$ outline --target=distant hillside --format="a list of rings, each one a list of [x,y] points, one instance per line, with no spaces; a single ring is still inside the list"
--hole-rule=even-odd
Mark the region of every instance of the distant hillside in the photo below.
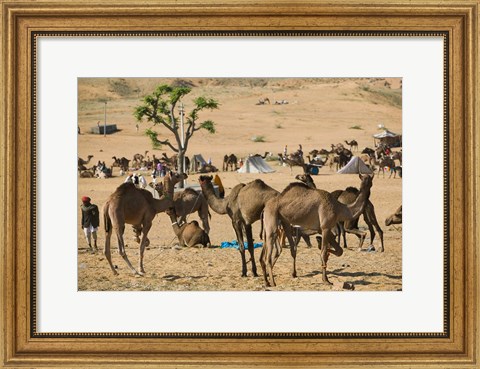
[[[147,94],[151,93],[159,84],[170,84],[195,88],[205,91],[206,88],[213,88],[246,87],[252,90],[263,89],[267,92],[271,90],[273,92],[300,89],[306,86],[322,85],[327,84],[336,85],[355,82],[358,86],[359,92],[365,94],[369,100],[376,100],[401,107],[402,95],[401,80],[397,78],[374,78],[370,79],[360,78],[247,78],[197,78],[193,79],[167,78],[80,78],[78,86],[78,97],[80,102],[93,101],[127,99],[140,99]]]

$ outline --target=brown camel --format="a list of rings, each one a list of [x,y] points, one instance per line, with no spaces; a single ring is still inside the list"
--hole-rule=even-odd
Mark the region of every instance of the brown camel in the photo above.
[[[93,155],[88,155],[87,160],[81,159],[83,158],[78,157],[77,166],[79,172],[80,174],[83,170],[87,170],[86,165],[90,162],[93,157]]]
[[[144,154],[144,155],[138,153],[133,156],[132,164],[141,165],[143,165],[142,164],[148,153],[148,150],[146,150]]]
[[[391,157],[394,160],[398,160],[399,162],[401,166],[402,164],[402,151],[397,151],[399,152],[392,152]]]
[[[387,226],[389,226],[393,224],[402,224],[402,206],[400,206],[393,214],[386,219],[385,224]]]
[[[358,142],[355,140],[351,140],[349,143],[346,139],[344,142],[349,146],[350,146],[350,151],[358,151]]]
[[[282,164],[286,164],[290,167],[291,175],[293,166],[299,166],[303,168],[305,173],[305,163],[304,158],[300,155],[293,153],[295,154],[290,154],[287,156],[283,156],[279,153],[279,159]]]
[[[392,175],[396,166],[394,160],[389,157],[384,157],[384,158],[379,161],[378,161],[373,158],[370,161],[370,165],[378,165],[378,175],[380,175],[380,170],[383,174],[383,177],[385,177],[385,169],[388,167],[390,170],[390,174],[389,179]]]
[[[200,219],[201,219],[204,230],[208,234],[210,230],[209,223],[209,218],[211,218],[208,207],[208,204],[203,194],[198,192],[191,188],[185,188],[183,191],[174,193],[173,197],[176,216],[181,218],[178,219],[179,224],[185,223],[188,215],[192,213],[197,212]],[[165,194],[163,183],[157,183],[154,187],[160,197]],[[152,188],[154,183],[149,183]]]
[[[374,206],[370,200],[367,200],[363,213],[363,218],[369,229],[370,235],[370,243],[372,246],[375,236],[375,232],[374,227],[377,231],[380,238],[381,246],[378,251],[380,252],[384,252],[384,248],[383,231],[380,227],[376,217]],[[359,217],[340,223],[340,232],[343,237],[344,244],[344,248],[347,248],[346,233],[354,234],[360,239],[359,249],[361,249],[366,236],[366,232],[362,231],[358,228]],[[359,194],[359,190],[354,187],[346,187],[348,188],[339,195],[338,201],[346,205],[354,203]],[[340,243],[340,236],[338,241]]]
[[[203,194],[212,210],[219,214],[228,214],[231,219],[234,230],[236,234],[242,261],[242,277],[247,276],[247,270],[245,254],[244,237],[246,235],[253,276],[258,276],[254,255],[254,251],[252,229],[252,224],[260,219],[266,202],[272,198],[278,196],[278,192],[258,179],[246,184],[237,184],[231,191],[229,195],[224,198],[218,198],[215,193],[212,183],[212,176],[201,175],[199,179]]]
[[[175,154],[170,157],[167,156],[166,153],[162,153],[162,157],[160,160],[164,161],[164,162],[169,168],[173,168],[177,169],[178,165],[178,156],[179,155]]]
[[[129,160],[124,157],[120,158],[116,158],[114,155],[112,158],[114,161],[111,166],[111,171],[113,175],[113,168],[115,167],[119,167],[122,171],[127,172],[129,168],[129,166],[130,160]]]
[[[179,174],[170,172],[164,177],[165,195],[160,200],[154,199],[152,194],[146,190],[136,188],[133,183],[125,183],[119,186],[109,197],[104,205],[102,210],[106,234],[104,253],[114,274],[117,275],[118,273],[112,263],[111,257],[110,244],[111,236],[114,230],[117,237],[119,252],[132,272],[137,275],[144,275],[143,256],[145,248],[149,243],[148,237],[148,233],[152,225],[152,221],[157,213],[163,212],[173,207],[173,201],[174,185],[187,177],[185,174]],[[143,233],[140,246],[139,271],[135,270],[131,264],[126,254],[123,236],[126,224],[132,224],[137,235]]]
[[[230,170],[233,171],[238,169],[238,161],[237,157],[233,154],[229,155],[225,155],[224,158],[223,162],[223,166],[222,170],[224,171],[228,171],[229,166],[230,168]]]
[[[355,219],[362,213],[369,197],[372,184],[372,177],[360,174],[361,182],[360,194],[353,204],[346,205],[339,202],[327,191],[309,188],[303,183],[293,183],[287,186],[280,195],[267,202],[265,206],[265,223],[266,237],[260,260],[266,286],[276,286],[273,274],[273,267],[282,250],[281,246],[277,239],[277,231],[279,223],[283,226],[287,234],[293,261],[292,276],[296,278],[296,248],[292,236],[291,224],[298,225],[304,229],[313,231],[322,234],[321,256],[322,260],[322,278],[324,282],[330,284],[326,272],[328,256],[330,252],[337,256],[341,256],[343,251],[334,238],[333,232],[338,222]]]
[[[172,210],[169,209],[165,211],[169,216],[172,223],[173,230],[179,241],[179,245],[183,247],[185,246],[190,247],[210,247],[210,240],[208,234],[202,229],[200,227],[197,221],[193,221],[188,223],[182,224],[180,227],[176,219],[176,213]]]
[[[271,155],[271,153],[266,151],[264,155],[258,154],[251,155],[254,157],[261,157],[262,159],[266,159],[267,157],[267,156]]]

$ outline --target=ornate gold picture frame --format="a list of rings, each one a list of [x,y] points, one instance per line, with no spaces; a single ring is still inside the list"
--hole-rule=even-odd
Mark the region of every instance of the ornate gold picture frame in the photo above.
[[[479,192],[478,176],[479,156],[478,144],[480,129],[478,123],[478,27],[479,1],[413,2],[395,2],[377,1],[362,5],[356,1],[332,3],[322,1],[302,2],[265,1],[260,5],[254,2],[130,2],[64,2],[56,1],[1,1],[2,31],[2,123],[0,127],[2,167],[1,191],[3,207],[1,215],[1,317],[2,365],[6,367],[76,366],[165,367],[276,367],[287,366],[344,368],[365,366],[394,367],[476,368],[479,363],[480,322],[478,309],[479,291],[479,229],[477,219]],[[35,37],[42,34],[111,36],[117,34],[145,35],[152,32],[191,35],[272,35],[279,34],[295,36],[302,33],[341,32],[345,35],[375,34],[380,36],[395,33],[399,35],[436,34],[445,36],[445,70],[446,84],[444,106],[448,131],[445,158],[447,202],[444,293],[445,297],[444,331],[438,334],[412,333],[397,334],[383,333],[328,334],[304,333],[256,333],[240,334],[233,332],[212,334],[190,333],[160,334],[126,333],[39,333],[36,328],[36,290],[35,205],[37,201],[34,182],[36,155],[35,116],[37,97],[35,86]]]

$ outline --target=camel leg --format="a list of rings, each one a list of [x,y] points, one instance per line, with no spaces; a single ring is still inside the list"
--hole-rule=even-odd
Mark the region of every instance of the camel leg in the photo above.
[[[329,253],[331,253],[337,256],[341,256],[343,254],[343,250],[340,246],[336,241],[333,235],[330,230],[323,229],[322,232],[322,246],[321,250],[322,264],[322,280],[326,283],[331,285],[332,284],[328,279],[326,272],[327,264]],[[329,247],[329,246],[333,246],[333,249]]]
[[[122,257],[131,271],[135,274],[137,274],[137,272],[130,262],[126,254],[124,241],[123,239],[123,235],[125,228],[124,224],[123,226],[119,227],[114,227],[115,233],[116,231],[118,245],[119,253]]]
[[[366,232],[364,232],[356,228],[349,228],[353,225],[349,222],[345,222],[344,225],[344,232],[345,234],[348,233],[356,235],[359,239],[359,244],[358,249],[361,250],[365,239],[366,237]]]
[[[265,286],[269,286],[269,282],[267,277],[266,264],[266,257],[267,251],[266,253],[267,246],[265,242],[264,246],[261,251],[260,258],[260,264],[261,266],[264,279]]]
[[[281,254],[282,250],[281,245],[277,236],[274,231],[270,236],[269,241],[270,241],[270,245],[266,254],[267,268],[267,273],[270,283],[267,285],[275,287],[276,284],[273,273],[273,268],[276,262]]]
[[[243,235],[242,224],[238,221],[236,221],[232,220],[232,224],[236,234],[238,243],[239,245],[239,251],[241,255],[242,263],[242,277],[246,277],[247,275],[247,270],[245,254],[244,240]]]
[[[384,246],[383,231],[380,227],[376,217],[373,204],[369,203],[371,204],[367,204],[368,208],[368,212],[369,228],[373,223],[373,225],[377,231],[380,239],[381,245],[380,249],[377,251],[382,252],[384,252]],[[373,237],[371,240],[372,244],[373,242]],[[374,235],[374,233],[372,230],[371,233],[372,231]]]
[[[326,272],[327,267],[328,255],[328,249],[329,243],[328,241],[330,237],[330,231],[326,229],[323,229],[322,232],[321,252],[322,270],[322,281],[326,283],[332,285],[332,283],[328,280]]]
[[[254,256],[254,245],[252,231],[252,227],[250,224],[246,225],[245,226],[245,231],[247,239],[248,247],[249,255],[250,253],[251,263],[252,273],[254,277],[258,277],[256,264]]]
[[[292,229],[286,221],[282,223],[284,231],[284,233],[287,238],[289,242],[290,250],[292,258],[292,277],[295,278],[297,277],[296,266],[296,254],[298,242],[298,237],[294,239],[293,235],[292,234]]]
[[[341,241],[341,239],[343,239],[343,247],[346,248],[347,248],[346,232],[345,228],[345,224],[344,222],[340,222],[338,223],[337,224],[337,228],[339,233],[338,240],[339,245]]]
[[[311,248],[312,246],[310,238],[310,236],[305,234],[302,234],[301,237],[303,239],[307,246],[307,248]]]
[[[209,234],[210,229],[209,225],[208,212],[207,210],[207,214],[202,214],[200,210],[197,212],[200,219],[201,219],[202,223],[205,233]]]
[[[140,245],[139,269],[140,270],[139,275],[144,275],[145,273],[143,262],[144,252],[147,245],[148,247],[149,241],[147,236],[152,224],[151,223],[149,224],[144,225],[143,230],[143,236]]]
[[[111,242],[112,229],[110,228],[111,229],[107,232],[106,233],[105,243],[104,254],[114,274],[114,275],[118,275],[118,273],[113,265],[111,258],[111,249],[110,240]]]

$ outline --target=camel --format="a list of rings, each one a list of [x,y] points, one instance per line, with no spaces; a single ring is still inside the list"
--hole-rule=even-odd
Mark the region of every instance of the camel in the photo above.
[[[119,167],[122,171],[127,172],[129,168],[129,166],[130,160],[129,160],[124,157],[120,158],[116,158],[114,155],[112,158],[114,161],[112,164],[110,169],[113,175],[113,168],[115,167]]]
[[[94,171],[90,169],[85,169],[87,170],[82,170],[79,174],[80,178],[93,178],[95,177],[95,173]]]
[[[133,156],[132,164],[141,165],[146,157],[149,151],[147,149],[144,154],[144,155],[138,153]]]
[[[402,151],[397,151],[399,152],[392,152],[391,156],[390,154],[391,159],[395,160],[399,160],[400,166],[402,165]]]
[[[396,166],[394,160],[389,157],[385,157],[379,161],[374,161],[374,164],[376,164],[379,166],[378,173],[379,176],[381,170],[383,174],[383,177],[385,177],[385,169],[387,166],[390,170],[390,174],[389,178],[391,178],[392,174],[393,173]]]
[[[363,213],[363,218],[369,229],[370,235],[370,244],[372,245],[375,238],[375,232],[374,228],[377,230],[380,240],[381,245],[378,251],[380,252],[384,252],[384,248],[383,231],[380,227],[376,217],[374,206],[370,200],[367,200]],[[347,248],[346,233],[356,234],[360,241],[358,249],[362,249],[363,243],[367,233],[358,229],[358,224],[359,218],[356,218],[349,221],[346,221],[340,224],[340,232],[344,242],[344,248]],[[359,195],[359,190],[354,187],[347,187],[347,189],[338,196],[338,201],[347,205],[353,203]],[[340,235],[339,237],[339,243],[340,241]]]
[[[270,101],[268,97],[264,97],[266,98],[260,98],[256,104],[257,105],[261,105],[270,104]]]
[[[266,159],[268,155],[269,157],[271,154],[271,153],[266,151],[264,155],[263,156],[260,154],[255,154],[250,156],[255,157],[261,157],[262,159]]]
[[[210,247],[210,240],[208,235],[205,231],[201,229],[197,221],[193,221],[188,223],[183,224],[179,227],[176,217],[175,211],[168,209],[167,208],[166,212],[169,216],[172,223],[173,230],[179,241],[179,245],[182,247],[186,246],[189,247]]]
[[[360,175],[361,181],[360,193],[353,204],[346,205],[339,202],[327,191],[309,188],[303,183],[292,183],[285,188],[281,194],[268,201],[265,206],[265,242],[260,259],[266,287],[276,286],[272,269],[281,253],[282,249],[277,239],[277,231],[279,223],[284,227],[290,244],[290,249],[293,260],[292,276],[296,278],[296,248],[292,236],[290,224],[295,224],[307,230],[322,234],[321,252],[322,264],[322,279],[325,283],[330,284],[326,272],[328,257],[329,253],[339,256],[343,255],[343,251],[334,238],[333,232],[338,222],[351,220],[356,218],[362,213],[369,198],[372,185],[373,177],[366,175]]]
[[[153,196],[149,191],[136,188],[133,183],[125,183],[119,186],[109,197],[103,207],[102,211],[106,234],[104,254],[114,274],[119,275],[112,263],[110,247],[110,240],[113,232],[115,232],[118,242],[119,254],[122,256],[130,270],[136,275],[144,275],[143,257],[145,248],[149,243],[148,237],[148,233],[152,225],[152,221],[157,213],[163,212],[173,207],[173,196],[175,184],[186,178],[186,174],[181,174],[169,172],[164,178],[165,195],[159,200],[153,198]],[[143,233],[140,245],[139,271],[135,270],[126,255],[123,237],[126,223],[132,224],[136,233],[137,237]]]
[[[250,254],[251,266],[253,276],[258,276],[254,255],[252,228],[252,224],[260,219],[266,202],[272,198],[276,197],[280,193],[267,185],[261,180],[257,179],[247,184],[240,183],[233,188],[228,196],[222,199],[217,197],[214,191],[212,180],[212,176],[201,175],[199,179],[203,194],[212,210],[219,214],[228,214],[231,219],[234,230],[236,234],[242,261],[242,277],[247,277],[247,270],[245,254],[244,237],[246,235],[248,246],[248,250]]]
[[[164,162],[169,168],[173,168],[177,169],[178,165],[178,156],[179,155],[175,154],[170,157],[167,156],[166,153],[162,153],[162,157],[160,160],[164,161]]]
[[[349,146],[350,146],[350,151],[358,151],[358,142],[355,140],[351,140],[349,143],[346,139],[344,142]]]
[[[238,163],[237,157],[233,154],[229,155],[225,155],[224,158],[223,162],[223,166],[222,170],[224,171],[228,171],[229,166],[231,169],[231,171],[237,170],[238,168],[237,161]]]
[[[188,215],[192,213],[197,212],[202,222],[203,228],[207,234],[210,232],[209,219],[211,216],[208,209],[208,204],[203,194],[198,192],[191,188],[185,188],[183,191],[174,193],[173,198],[176,216],[180,217],[177,221],[181,224],[185,223]],[[161,198],[165,194],[163,183],[158,183],[154,186],[150,182],[150,186],[154,188]]]
[[[93,157],[93,155],[88,155],[87,160],[81,159],[83,158],[78,157],[77,166],[79,174],[84,170],[87,170],[86,165],[90,162]]]
[[[402,224],[402,206],[400,206],[396,211],[385,220],[385,225],[388,226],[392,225],[393,224]]]
[[[363,150],[362,150],[361,154],[369,154],[367,155],[371,156],[375,154],[375,150],[374,150],[370,148],[367,147]]]
[[[326,162],[329,159],[324,160],[317,158],[311,159],[310,155],[307,155],[306,157],[308,161],[309,164],[324,166]]]
[[[279,153],[279,159],[282,164],[286,164],[290,167],[291,175],[293,166],[301,166],[304,170],[305,173],[305,162],[303,157],[294,153],[292,154],[287,155],[289,156],[283,156]]]

